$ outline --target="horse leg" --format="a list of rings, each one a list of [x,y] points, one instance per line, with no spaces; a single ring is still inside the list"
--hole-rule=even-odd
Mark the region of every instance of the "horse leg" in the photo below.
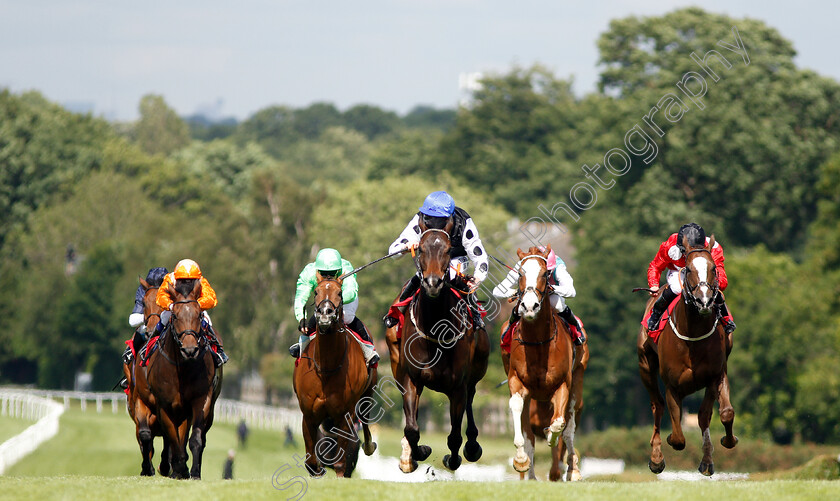
[[[654,427],[652,436],[650,442],[651,448],[651,456],[649,462],[649,468],[653,473],[658,474],[665,470],[665,462],[661,447],[661,438],[660,434],[661,422],[664,411],[665,403],[658,385],[657,374],[659,370],[659,365],[658,358],[655,354],[647,352],[643,347],[638,348],[639,362],[639,370],[642,381],[649,394],[654,421]]]
[[[154,468],[152,463],[152,459],[154,454],[153,437],[150,429],[144,419],[141,419],[136,426],[136,436],[141,452],[142,460],[140,476],[155,476]]]
[[[703,455],[698,469],[700,473],[706,476],[711,476],[714,472],[714,467],[712,457],[713,449],[713,445],[711,441],[709,429],[713,408],[713,404],[716,398],[716,387],[711,385],[706,388],[705,394],[698,413],[698,422],[702,435],[702,447]]]
[[[184,479],[189,478],[189,472],[187,468],[186,439],[188,424],[185,420],[176,424],[167,411],[161,411],[160,416],[161,422],[164,432],[169,435],[170,441],[170,460],[172,469],[171,474],[171,478]]]
[[[368,425],[370,408],[369,406],[362,404],[362,400],[356,405],[359,415],[359,419],[362,424],[362,426],[364,437],[364,449],[365,455],[370,456],[374,453],[377,447],[376,442],[372,441],[371,433]],[[371,398],[363,402],[373,402],[373,384],[365,393],[363,397]]]
[[[402,446],[402,452],[400,458],[400,469],[405,473],[410,473],[417,469],[417,461],[424,461],[431,453],[431,448],[426,445],[418,445],[420,435],[417,419],[419,400],[423,387],[415,384],[407,375],[403,377],[403,387],[406,391],[403,395],[403,407],[406,423],[404,429],[404,436],[401,442]]]
[[[569,399],[570,394],[568,381],[571,380],[570,373],[565,382],[560,385],[553,395],[551,399],[553,406],[553,414],[551,423],[548,428],[547,437],[548,443],[550,447],[555,447],[561,435],[567,427],[566,415],[568,411]]]
[[[170,457],[171,455],[170,446],[170,442],[166,434],[164,432],[162,435],[163,442],[163,446],[161,450],[161,458],[159,466],[159,472],[162,476],[167,477],[170,475],[171,469]]]
[[[477,440],[479,432],[474,418],[473,407],[473,402],[476,390],[474,385],[471,384],[468,389],[466,408],[467,422],[467,426],[466,433],[467,441],[464,447],[464,458],[471,462],[475,462],[479,460],[482,455],[482,449]]]
[[[201,479],[201,468],[203,452],[206,445],[205,418],[204,408],[209,404],[209,398],[207,403],[202,403],[193,407],[193,416],[192,431],[189,440],[189,446],[192,456],[192,466],[190,470],[190,477],[193,479]]]
[[[536,480],[535,469],[535,434],[532,426],[525,426],[524,433],[525,431],[525,443],[524,448],[530,462],[530,466],[528,470],[527,475],[529,480]],[[520,480],[524,480],[526,473],[524,472],[519,472],[520,476]]]
[[[529,423],[529,416],[530,400],[530,396],[527,390],[516,375],[511,373],[508,380],[511,396],[509,402],[514,430],[514,445],[517,450],[513,460],[513,466],[515,470],[521,473],[527,472],[530,466],[531,461],[524,449],[524,445],[525,441],[523,433],[525,423]]]
[[[686,441],[681,427],[682,409],[682,397],[676,396],[674,388],[666,387],[666,401],[671,419],[672,431],[666,439],[668,444],[674,449],[679,451],[684,449]]]
[[[319,422],[315,420],[315,416],[308,416],[304,415],[302,422],[302,429],[305,445],[306,454],[305,459],[305,467],[311,477],[318,478],[323,477],[326,471],[320,464],[315,451],[315,446],[318,441],[318,430]]]
[[[566,471],[566,481],[580,481],[582,477],[579,467],[579,459],[574,447],[574,436],[580,421],[583,404],[583,394],[582,390],[585,367],[580,362],[580,357],[584,349],[580,348],[576,350],[576,361],[572,376],[571,399],[567,416],[567,421],[568,425],[563,434],[563,447],[560,449],[565,449],[567,466]],[[564,451],[560,450],[559,458],[555,459],[555,462],[562,462],[563,455]]]
[[[448,436],[447,444],[450,450],[450,454],[445,455],[443,459],[444,466],[453,471],[458,469],[462,461],[459,451],[463,440],[461,434],[462,423],[464,415],[467,396],[467,389],[463,386],[453,391],[449,396],[450,404],[450,412],[451,430]],[[477,436],[477,428],[475,431]]]
[[[738,438],[734,436],[732,431],[735,417],[735,412],[731,404],[729,396],[729,383],[727,373],[724,371],[719,384],[718,391],[718,396],[719,412],[720,418],[725,430],[725,436],[721,438],[721,445],[729,449],[735,447],[738,442]]]

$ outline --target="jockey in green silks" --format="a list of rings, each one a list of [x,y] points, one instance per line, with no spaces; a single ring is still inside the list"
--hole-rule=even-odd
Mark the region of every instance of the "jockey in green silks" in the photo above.
[[[294,311],[300,333],[299,342],[291,346],[289,351],[292,356],[299,358],[306,348],[310,340],[310,335],[315,329],[315,316],[306,317],[305,307],[318,283],[319,277],[329,277],[336,278],[354,270],[353,265],[347,260],[342,258],[337,250],[330,248],[325,248],[318,252],[315,261],[306,265],[298,277],[294,302]],[[372,339],[365,325],[356,315],[359,303],[358,294],[358,285],[355,275],[350,275],[342,280],[342,289],[343,315],[345,324],[368,343],[360,342],[367,364],[371,366],[379,362],[379,357],[375,351]]]

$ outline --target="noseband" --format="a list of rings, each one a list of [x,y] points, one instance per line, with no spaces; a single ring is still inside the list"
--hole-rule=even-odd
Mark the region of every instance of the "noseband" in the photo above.
[[[546,272],[542,275],[545,279],[545,287],[541,290],[538,289],[532,286],[528,286],[523,290],[519,289],[517,292],[520,302],[523,296],[529,292],[534,292],[537,296],[540,304],[542,302],[549,288],[549,280],[548,280],[550,273],[547,269],[547,260],[545,257],[538,255],[529,255],[522,259],[519,263],[520,276],[522,276],[522,264],[527,260],[533,258],[542,259],[546,264]]]
[[[204,349],[206,345],[206,339],[193,329],[188,329],[181,331],[174,330],[174,322],[177,318],[173,311],[170,321],[170,330],[172,331],[174,339],[179,350],[183,349],[183,343],[182,338],[188,335],[192,335],[196,340],[200,349]],[[198,303],[198,300],[179,300],[172,303],[175,304]]]
[[[708,249],[702,248],[686,251],[686,269],[688,266],[688,258],[692,253],[703,252],[707,253],[711,259],[712,263],[712,273],[714,277],[713,283],[711,284],[703,280],[692,286],[688,282],[688,271],[686,271],[686,278],[684,284],[684,288],[688,293],[684,300],[686,304],[693,304],[696,308],[700,309],[701,305],[699,301],[694,294],[695,290],[704,285],[712,291],[712,299],[714,300],[719,293],[719,288],[715,263],[711,253]]]
[[[338,309],[342,306],[343,302],[342,290],[339,285],[339,303],[337,304],[333,303],[328,297],[319,302],[315,306],[315,314],[317,315],[320,309],[324,306],[328,305],[332,307],[335,312],[335,318],[338,319]],[[337,279],[330,277],[324,277],[323,280],[325,282],[329,281],[338,283]]]

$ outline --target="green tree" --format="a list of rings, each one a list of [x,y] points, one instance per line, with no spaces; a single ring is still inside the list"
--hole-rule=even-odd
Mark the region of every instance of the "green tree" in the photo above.
[[[360,104],[352,107],[342,114],[342,118],[346,127],[351,128],[363,134],[370,140],[372,140],[396,130],[400,127],[400,119],[396,114],[371,105]]]
[[[179,118],[175,111],[168,106],[162,96],[150,94],[142,98],[139,105],[140,118],[133,129],[133,136],[138,145],[146,152],[150,154],[161,154],[165,156],[189,144],[190,138],[189,128],[185,122]]]

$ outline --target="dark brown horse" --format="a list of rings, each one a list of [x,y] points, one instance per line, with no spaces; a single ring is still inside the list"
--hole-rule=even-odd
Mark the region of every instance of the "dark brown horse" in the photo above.
[[[580,473],[573,443],[574,433],[579,417],[576,412],[582,409],[582,377],[588,357],[588,350],[578,349],[576,358],[569,331],[550,304],[549,272],[546,259],[551,250],[549,245],[544,251],[532,246],[527,253],[517,250],[520,261],[519,299],[517,307],[522,318],[511,334],[511,352],[506,366],[511,397],[509,402],[514,426],[514,444],[517,449],[513,462],[514,469],[521,473],[528,472],[532,462],[525,448],[525,434],[533,447],[534,433],[532,429],[531,400],[550,403],[551,415],[546,424],[539,416],[540,406],[536,406],[538,425],[548,424],[545,433],[549,446],[558,449],[558,457],[562,457],[563,446],[556,447],[561,435],[568,454],[567,479],[580,480]],[[577,363],[579,378],[577,392],[573,394],[573,370]],[[559,472],[552,471],[552,480],[559,479]],[[547,415],[546,408],[542,408],[543,414]]]
[[[431,447],[419,444],[420,435],[417,421],[419,398],[425,387],[446,394],[450,401],[451,431],[447,440],[450,453],[444,456],[443,463],[449,469],[456,470],[462,461],[459,451],[462,442],[461,431],[463,417],[466,410],[467,424],[464,457],[473,463],[481,457],[482,450],[477,440],[478,432],[472,408],[476,385],[486,373],[489,351],[489,340],[486,331],[473,325],[467,302],[450,290],[453,286],[448,279],[451,245],[448,235],[452,222],[444,230],[424,229],[420,239],[416,264],[421,276],[421,291],[408,307],[402,339],[397,340],[393,328],[388,335],[392,358],[392,372],[404,390],[403,405],[406,420],[400,466],[403,472],[413,472],[417,467],[417,461],[425,460],[431,454]]]
[[[128,382],[127,407],[136,428],[136,438],[140,447],[142,457],[141,476],[154,476],[154,470],[152,460],[154,454],[153,439],[157,436],[163,436],[164,442],[161,454],[160,473],[165,476],[169,474],[170,470],[168,441],[163,432],[156,414],[156,407],[153,396],[149,389],[143,373],[143,384],[136,386],[134,375],[140,368],[140,361],[139,352],[144,343],[143,336],[136,332],[132,341],[136,355],[129,364],[124,364],[123,369]],[[156,304],[156,295],[159,287],[152,286],[140,277],[140,283],[146,290],[144,297],[144,308],[146,332],[151,333],[160,319],[161,308]]]
[[[364,397],[371,397],[378,377],[376,368],[368,368],[361,348],[345,325],[343,315],[342,280],[319,276],[319,282],[315,289],[315,317],[317,321],[317,335],[302,354],[293,374],[294,389],[303,415],[302,425],[306,451],[306,467],[311,476],[320,477],[325,473],[322,463],[335,469],[337,476],[350,478],[355,468],[359,450],[359,439],[355,429],[356,420],[361,421],[364,434],[364,450],[367,456],[373,454],[377,444],[372,441],[369,429],[369,405],[360,400]]]
[[[197,299],[201,292],[201,281],[196,279],[178,280],[169,290],[170,296],[178,299],[172,305],[170,322],[158,341],[156,350],[150,355],[147,367],[135,372],[136,385],[141,388],[147,384],[157,410],[157,416],[164,435],[170,446],[171,476],[175,478],[200,478],[203,451],[206,444],[206,435],[213,422],[215,403],[221,389],[222,379],[222,368],[216,368],[206,337],[202,334],[200,325],[201,311]],[[192,468],[187,469],[187,445],[188,441],[192,459]]]
[[[681,430],[682,402],[685,397],[700,390],[706,390],[698,415],[698,423],[701,429],[703,442],[703,456],[698,469],[703,475],[710,476],[714,473],[712,454],[713,448],[709,431],[714,401],[718,401],[720,418],[726,432],[720,443],[727,448],[733,448],[739,440],[731,433],[735,414],[730,402],[727,372],[727,358],[732,345],[719,322],[714,306],[715,295],[719,294],[715,264],[710,253],[715,241],[713,235],[706,247],[686,248],[686,264],[681,295],[656,345],[649,337],[647,327],[641,327],[637,345],[640,375],[649,393],[654,419],[654,431],[650,442],[652,447],[649,469],[658,474],[664,470],[665,463],[661,448],[660,423],[666,401],[671,418],[672,430],[666,441],[677,451],[685,448],[685,438]],[[666,386],[666,400],[664,402],[658,386],[657,373]],[[646,311],[651,309],[655,298],[650,298]]]

